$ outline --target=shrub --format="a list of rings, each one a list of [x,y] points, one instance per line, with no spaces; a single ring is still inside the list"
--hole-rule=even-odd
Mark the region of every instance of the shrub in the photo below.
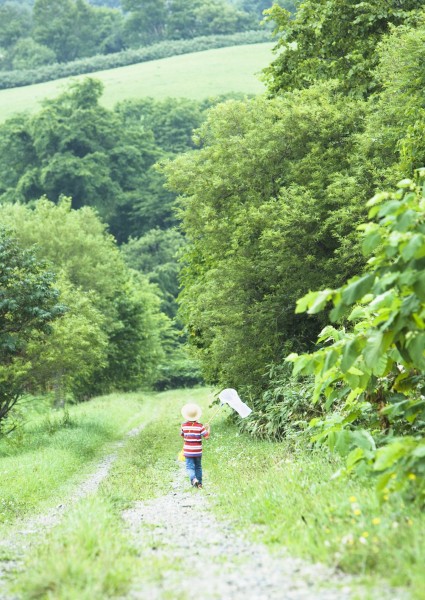
[[[296,436],[306,429],[308,422],[314,417],[322,414],[321,406],[311,404],[311,395],[313,382],[312,378],[298,378],[291,375],[288,365],[284,363],[270,366],[268,376],[270,380],[266,391],[259,397],[251,399],[248,403],[253,410],[252,417],[241,421],[241,428],[254,436],[265,439],[279,440]]]

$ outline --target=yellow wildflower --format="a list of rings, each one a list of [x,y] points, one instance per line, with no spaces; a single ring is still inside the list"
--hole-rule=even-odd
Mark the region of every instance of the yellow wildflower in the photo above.
[[[372,524],[375,525],[379,525],[381,523],[381,519],[377,517],[373,519],[372,520]]]
[[[353,514],[357,516],[359,516],[361,514],[361,510],[358,508],[357,508],[353,510]]]
[[[416,475],[413,473],[409,473],[408,475],[408,479],[413,481],[416,480]]]
[[[357,501],[356,497],[354,496],[350,496],[349,499],[350,502],[353,503]]]

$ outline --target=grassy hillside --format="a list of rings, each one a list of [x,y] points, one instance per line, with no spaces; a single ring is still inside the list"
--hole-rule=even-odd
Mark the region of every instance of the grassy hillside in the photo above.
[[[102,102],[109,109],[117,102],[125,99],[149,96],[160,99],[167,97],[183,97],[198,99],[230,92],[240,92],[248,94],[261,93],[264,88],[258,79],[258,74],[270,62],[272,55],[271,50],[274,44],[262,43],[217,49],[177,56],[89,74],[104,83],[105,89]],[[0,91],[0,121],[4,121],[17,111],[37,111],[41,99],[55,97],[71,80],[77,80],[88,75],[86,75]]]

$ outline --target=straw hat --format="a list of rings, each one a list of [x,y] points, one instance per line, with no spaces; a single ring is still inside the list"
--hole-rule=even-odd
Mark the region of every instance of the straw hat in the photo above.
[[[181,413],[184,419],[188,421],[195,421],[199,419],[202,413],[201,409],[197,404],[193,403],[189,403],[185,405],[181,408]]]

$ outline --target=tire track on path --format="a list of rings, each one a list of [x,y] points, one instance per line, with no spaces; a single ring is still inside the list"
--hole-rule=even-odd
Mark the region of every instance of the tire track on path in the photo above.
[[[169,493],[163,496],[147,502],[138,502],[130,509],[123,512],[123,517],[141,556],[144,574],[125,597],[126,600],[185,600],[198,595],[207,600],[348,600],[357,596],[352,595],[350,585],[352,579],[320,564],[311,564],[283,553],[271,554],[265,545],[250,542],[229,523],[217,520],[210,507],[209,492],[189,489],[182,464]]]
[[[148,420],[126,433],[123,439],[112,444],[112,452],[103,457],[97,464],[95,470],[70,493],[65,502],[33,517],[27,518],[17,522],[12,535],[0,541],[0,600],[19,600],[7,593],[7,585],[13,574],[21,570],[27,553],[44,539],[44,535],[60,522],[65,513],[83,499],[90,495],[96,493],[101,483],[108,475],[111,467],[117,458],[119,449],[125,444],[126,438],[138,436],[148,424]]]

